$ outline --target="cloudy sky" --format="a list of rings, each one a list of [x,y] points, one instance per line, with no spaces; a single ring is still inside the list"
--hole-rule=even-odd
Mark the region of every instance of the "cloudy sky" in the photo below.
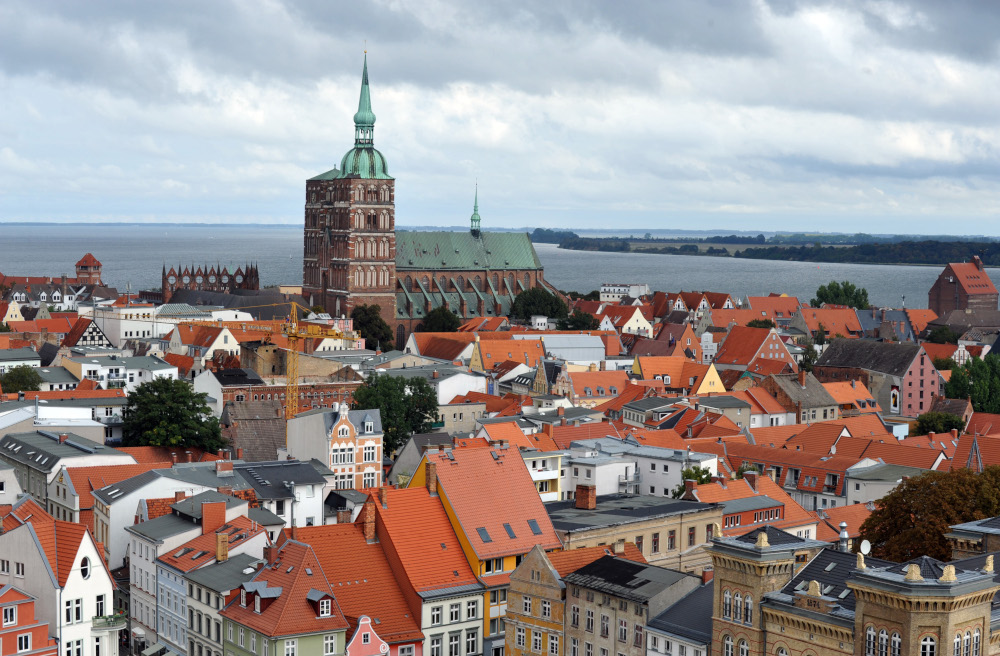
[[[484,226],[609,227],[999,234],[1000,94],[1000,6],[993,3],[845,1],[827,3],[750,0],[449,2],[444,0],[386,0],[382,2],[298,2],[274,0],[135,2],[4,1],[0,6],[0,220],[168,221],[301,223],[305,179],[335,166],[351,144],[364,47],[368,48],[377,145],[397,180],[398,225],[458,225],[467,222],[477,178]]]

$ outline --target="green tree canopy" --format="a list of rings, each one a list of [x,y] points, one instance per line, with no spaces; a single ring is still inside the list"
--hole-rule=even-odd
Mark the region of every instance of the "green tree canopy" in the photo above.
[[[872,545],[872,555],[896,562],[903,562],[925,554],[934,558],[947,561],[951,558],[951,548],[944,536],[952,525],[1000,515],[1000,466],[988,466],[980,475],[966,468],[945,472],[930,471],[904,481],[890,493],[877,502],[877,508],[860,527],[860,538],[869,540]]]
[[[573,300],[600,301],[600,290],[593,290],[585,294],[575,291],[570,291],[567,295]]]
[[[915,425],[915,435],[925,435],[931,432],[938,433],[946,433],[953,429],[957,429],[961,432],[965,426],[965,420],[961,417],[953,414],[941,412],[926,412],[919,416]]]
[[[552,319],[559,319],[567,317],[568,309],[565,303],[559,298],[542,287],[533,287],[522,292],[516,296],[510,312],[516,318],[522,321],[529,321],[532,315],[542,315]]]
[[[222,437],[218,419],[214,417],[207,403],[207,394],[195,393],[190,385],[184,381],[167,378],[156,378],[151,381],[141,384],[129,395],[123,418],[123,442],[125,446],[199,447],[207,451],[216,451],[227,443]]]
[[[819,322],[814,340],[814,344],[821,346],[825,345],[827,340],[827,331],[823,324]]]
[[[929,334],[927,340],[936,344],[957,344],[960,335],[952,330],[947,326],[942,325],[934,328]]]
[[[375,374],[368,378],[353,394],[354,401],[352,407],[356,409],[379,409],[384,434],[383,443],[385,454],[390,455],[403,446],[412,434],[429,432],[438,413],[438,405],[436,392],[424,378],[416,377],[408,379],[387,374]]]
[[[937,357],[933,359],[933,366],[938,370],[951,370],[959,366],[957,364],[952,358],[943,358]]]
[[[20,365],[10,369],[4,374],[0,375],[0,389],[4,393],[15,393],[25,391],[38,391],[42,382],[41,376],[39,374],[37,368],[26,365]]]
[[[970,399],[976,412],[1000,413],[1000,356],[991,351],[983,359],[971,358],[963,365],[952,370],[951,377],[945,387],[946,396],[950,398]]]
[[[599,321],[592,314],[578,310],[574,310],[572,314],[567,318],[561,319],[556,323],[559,330],[593,330],[599,328]]]
[[[710,482],[712,478],[712,474],[710,469],[696,466],[686,468],[682,470],[681,483],[672,490],[672,498],[679,499],[684,495],[686,486],[683,481],[692,480],[696,481],[699,485]]]
[[[867,289],[858,287],[848,281],[839,282],[832,281],[826,285],[821,285],[817,290],[815,298],[811,299],[810,304],[814,307],[820,307],[824,304],[846,305],[853,308],[866,309],[870,306]]]
[[[354,308],[351,313],[354,330],[366,340],[366,347],[370,349],[380,348],[384,351],[392,350],[393,346],[393,337],[391,329],[381,315],[380,305],[374,304],[369,305],[365,304]]]
[[[812,371],[813,366],[818,358],[818,354],[815,349],[815,342],[807,336],[798,339],[797,344],[804,349],[803,353],[802,360],[799,364],[800,368],[808,372]]]
[[[418,329],[419,332],[453,332],[457,330],[462,323],[460,318],[452,311],[443,305],[441,305],[428,313]]]
[[[761,319],[754,319],[746,323],[747,327],[762,328],[770,329],[775,327],[774,322],[768,319],[759,318]]]

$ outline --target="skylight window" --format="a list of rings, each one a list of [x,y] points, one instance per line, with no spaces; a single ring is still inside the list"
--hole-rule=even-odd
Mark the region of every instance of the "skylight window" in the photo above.
[[[512,528],[509,523],[504,523],[503,526],[505,530],[509,537],[513,539],[517,537],[516,536]]]
[[[489,543],[493,541],[489,534],[485,527],[480,527],[476,529],[481,539],[485,543]]]
[[[538,523],[535,519],[528,519],[527,522],[531,531],[533,535],[541,535],[542,532]]]

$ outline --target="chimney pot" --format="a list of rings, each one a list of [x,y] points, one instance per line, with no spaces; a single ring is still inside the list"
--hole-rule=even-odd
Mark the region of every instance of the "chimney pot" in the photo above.
[[[565,414],[565,407],[561,406],[557,408],[557,416],[564,416]]]
[[[580,509],[592,510],[596,509],[596,485],[590,485],[578,484],[576,488],[575,501],[575,508]]]
[[[193,462],[193,453],[190,451],[185,451],[186,459],[187,462],[189,463]]]
[[[174,499],[175,503],[184,500],[187,496],[186,492],[182,491],[176,491],[174,495]]]
[[[755,492],[759,490],[758,489],[757,472],[745,472],[743,475],[744,480],[746,480],[750,486]]]
[[[217,456],[219,459],[223,459],[225,457],[224,452],[222,449],[218,449],[217,452]]]
[[[957,439],[958,437],[958,430],[953,428],[950,432],[952,439]]]
[[[65,443],[68,439],[68,434],[66,433],[60,433],[58,437],[59,444],[60,443]]]
[[[236,455],[238,460],[242,460],[243,458],[243,449],[241,448],[237,448],[236,451]]]
[[[264,559],[269,566],[274,563],[276,559],[278,552],[278,547],[273,545],[268,545],[264,547],[263,552]]]
[[[619,539],[614,542],[613,547],[613,553],[617,555],[623,554],[625,551],[625,539]]]

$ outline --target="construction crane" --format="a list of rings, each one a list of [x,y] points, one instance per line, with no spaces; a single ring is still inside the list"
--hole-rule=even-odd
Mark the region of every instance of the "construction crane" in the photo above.
[[[298,316],[300,310],[304,316],[310,313],[309,309],[293,301],[288,302],[233,308],[235,310],[240,310],[269,307],[280,307],[289,306],[288,318],[282,322],[277,330],[272,326],[253,324],[246,330],[270,334],[281,333],[287,340],[285,415],[286,421],[294,417],[299,412],[299,388],[298,365],[299,347],[303,339],[331,338],[352,341],[359,338],[348,335],[339,330],[312,323],[300,323]],[[210,321],[189,321],[183,323],[187,325],[198,325],[212,327],[223,327],[228,323],[242,323],[240,322]]]

